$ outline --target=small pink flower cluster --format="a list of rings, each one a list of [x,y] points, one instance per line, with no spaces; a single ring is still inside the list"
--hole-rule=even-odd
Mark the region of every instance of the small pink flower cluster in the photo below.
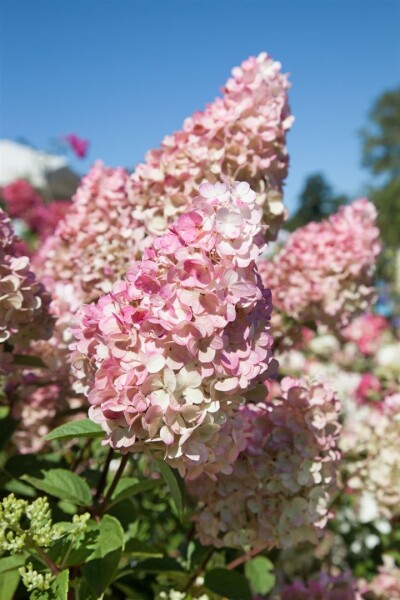
[[[377,402],[381,400],[381,395],[383,392],[382,385],[378,377],[377,377],[372,373],[363,373],[361,376],[360,381],[355,391],[355,395],[357,400],[359,404],[366,404],[370,402]]]
[[[372,280],[376,258],[380,250],[379,231],[375,224],[376,210],[373,204],[363,198],[348,206],[341,207],[337,213],[320,223],[311,223],[291,234],[282,250],[270,261],[262,261],[259,267],[264,282],[272,291],[274,306],[299,322],[312,321],[323,322],[336,327],[346,325],[353,314],[366,309],[374,296]]]
[[[43,199],[32,187],[26,180],[17,180],[16,181],[2,188],[2,195],[6,204],[7,210],[11,217],[23,220],[31,231],[39,236],[41,241],[45,240],[49,235],[53,233],[58,223],[65,215],[70,205],[70,201],[61,201],[59,200],[46,204]]]
[[[135,208],[135,216],[151,235],[159,235],[165,232],[169,224],[185,210],[189,199],[197,195],[199,184],[205,179],[211,182],[223,181],[230,183],[236,180],[247,181],[257,193],[257,202],[263,207],[269,235],[274,238],[285,217],[285,211],[282,199],[282,183],[287,174],[288,158],[285,142],[285,136],[293,121],[287,102],[288,81],[286,76],[280,73],[281,64],[273,61],[265,52],[256,57],[251,57],[234,69],[223,90],[223,96],[207,106],[203,112],[197,112],[184,122],[182,130],[164,138],[160,148],[149,152],[146,156],[146,162],[137,166],[130,180],[130,197]]]
[[[4,367],[6,360],[3,343],[14,348],[14,352],[26,348],[29,342],[36,339],[46,339],[50,337],[53,323],[49,313],[50,298],[42,284],[38,283],[34,275],[30,270],[30,262],[27,256],[16,256],[16,247],[17,241],[14,235],[8,215],[0,209],[0,343],[2,350],[0,357],[0,369]]]
[[[389,519],[400,516],[400,472],[399,468],[400,460],[400,393],[389,395],[376,405],[370,404],[359,409],[356,415],[350,414],[345,422],[340,442],[340,447],[347,459],[344,465],[344,474],[348,491],[355,496],[357,507],[364,498],[374,505],[374,512],[379,516]]]
[[[85,139],[79,137],[75,134],[70,134],[66,136],[65,135],[64,139],[78,158],[85,158],[89,145],[89,141]]]
[[[350,573],[342,573],[335,576],[324,573],[320,573],[317,577],[306,582],[296,581],[283,587],[279,600],[363,600],[357,589],[357,583],[352,577]]]
[[[272,338],[269,334],[270,292],[262,287],[254,263],[264,246],[261,210],[256,203],[256,196],[247,183],[237,183],[230,188],[220,183],[200,185],[200,195],[193,202],[189,211],[180,216],[167,233],[156,239],[145,253],[143,260],[132,265],[125,279],[115,284],[110,294],[103,296],[97,304],[84,307],[75,334],[77,338],[72,363],[78,377],[82,379],[91,406],[89,414],[94,421],[99,422],[108,434],[108,444],[124,452],[161,451],[166,461],[190,479],[205,471],[211,475],[220,471],[229,472],[233,461],[244,444],[240,427],[230,424],[231,435],[217,443],[221,427],[235,412],[245,393],[259,381],[266,378],[274,362],[271,355]]]
[[[41,385],[41,381],[30,373],[19,378],[16,392],[13,396],[12,409],[12,417],[18,421],[18,427],[13,436],[13,442],[18,449],[19,454],[36,453],[43,447],[44,442],[43,436],[47,434],[54,424],[57,413],[61,409],[60,394],[60,386],[56,384]]]
[[[385,318],[379,315],[375,315],[370,312],[368,312],[353,319],[350,324],[342,332],[346,340],[356,343],[358,350],[364,355],[371,356],[377,353],[383,342],[383,336],[389,329],[389,323]]]
[[[217,547],[250,545],[254,547],[275,546],[286,548],[304,541],[316,542],[319,534],[330,516],[328,507],[331,493],[335,486],[335,474],[339,457],[337,443],[340,427],[338,420],[340,406],[331,390],[325,385],[288,378],[282,380],[282,397],[271,402],[245,405],[240,408],[240,415],[245,423],[246,449],[242,451],[234,465],[232,475],[219,475],[216,483],[203,476],[190,484],[189,490],[200,502],[200,506],[194,518],[198,537],[203,544],[211,544]]]

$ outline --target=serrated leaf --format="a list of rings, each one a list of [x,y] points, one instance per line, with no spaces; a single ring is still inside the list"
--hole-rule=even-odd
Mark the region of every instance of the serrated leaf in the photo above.
[[[80,420],[69,422],[61,425],[43,437],[46,441],[61,440],[77,438],[91,438],[102,437],[104,436],[104,432],[100,426],[89,419],[85,418]]]
[[[0,575],[10,571],[15,570],[24,565],[26,559],[24,555],[20,554],[6,557],[0,559]]]
[[[148,491],[160,486],[160,480],[153,480],[139,481],[134,478],[128,478],[128,477],[120,480],[115,490],[108,508],[110,508],[114,506],[127,498],[130,498],[140,493]]]
[[[20,576],[17,570],[9,571],[2,574],[0,578],[0,596],[1,600],[12,600],[19,583]]]
[[[93,552],[86,561],[86,563],[82,568],[82,574],[87,585],[96,598],[101,597],[103,593],[112,581],[117,570],[124,546],[124,533],[120,522],[115,518],[109,515],[105,515],[100,522],[99,533]]]
[[[180,480],[178,478],[178,473],[169,467],[164,461],[160,459],[156,459],[155,461],[158,468],[171,493],[172,498],[179,518],[182,520],[184,507],[184,503]]]
[[[205,573],[204,586],[213,592],[215,592],[230,600],[251,600],[252,596],[248,581],[243,575],[236,571],[222,568],[216,568]]]
[[[274,565],[267,557],[262,556],[258,556],[246,562],[244,567],[246,576],[250,583],[251,589],[254,594],[265,594],[272,590],[275,584]]]
[[[42,471],[43,478],[41,479],[27,475],[22,476],[22,479],[34,487],[51,495],[61,499],[67,501],[80,505],[87,506],[91,505],[92,498],[90,489],[86,482],[75,473],[62,469],[52,469],[47,471]]]
[[[69,570],[64,570],[59,573],[53,581],[49,590],[40,591],[36,590],[31,594],[30,599],[33,600],[68,600],[69,576]]]

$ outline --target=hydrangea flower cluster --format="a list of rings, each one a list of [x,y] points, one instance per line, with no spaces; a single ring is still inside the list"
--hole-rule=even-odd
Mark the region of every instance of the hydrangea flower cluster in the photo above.
[[[344,329],[342,333],[345,339],[356,344],[359,352],[366,356],[371,356],[375,355],[383,344],[385,334],[389,328],[389,323],[384,317],[368,312],[353,319],[349,325]]]
[[[45,240],[49,235],[53,233],[58,223],[65,215],[71,204],[69,200],[59,200],[46,204],[44,200],[26,180],[17,180],[12,183],[2,188],[1,193],[4,199],[8,213],[13,218],[20,219],[25,223],[29,230],[38,235],[41,241]]]
[[[257,193],[257,202],[263,207],[270,237],[274,237],[286,216],[282,198],[282,183],[287,174],[288,158],[285,142],[285,136],[293,121],[287,102],[287,91],[289,87],[287,76],[280,73],[281,65],[265,53],[255,57],[251,57],[232,70],[232,75],[223,88],[223,96],[207,106],[203,112],[197,112],[184,122],[182,130],[164,138],[160,148],[149,152],[146,156],[146,162],[137,166],[130,180],[130,197],[135,208],[135,216],[140,223],[144,223],[147,231],[154,235],[159,235],[165,232],[170,222],[186,208],[189,199],[197,195],[199,184],[205,179],[213,183],[220,180],[230,183],[236,180],[247,181]]]
[[[190,484],[190,491],[200,502],[200,508],[194,517],[197,534],[202,544],[239,547],[249,545],[253,547],[275,546],[286,548],[303,541],[316,542],[319,534],[330,516],[328,507],[331,493],[335,486],[335,473],[339,457],[337,442],[340,429],[338,418],[340,406],[332,391],[325,385],[286,377],[282,382],[282,397],[271,402],[245,405],[240,408],[240,415],[246,424],[247,445],[234,465],[232,475],[218,475],[216,483],[203,476]]]
[[[379,404],[362,406],[355,414],[350,414],[345,423],[341,439],[340,446],[347,459],[344,465],[347,489],[356,496],[360,507],[366,501],[373,505],[371,509],[371,514],[390,519],[400,514],[400,449],[399,445],[400,433],[400,393],[385,397]]]
[[[353,578],[350,573],[342,573],[338,575],[330,575],[327,573],[319,573],[317,577],[304,583],[298,580],[291,584],[285,585],[282,590],[279,600],[363,600],[357,589],[357,582]]]
[[[67,410],[67,403],[63,403],[61,386],[57,383],[46,383],[49,378],[48,372],[37,378],[32,372],[22,376],[18,374],[14,381],[9,381],[6,390],[7,396],[12,399],[12,417],[18,421],[18,426],[13,435],[13,442],[20,454],[36,453],[42,448],[45,442],[43,438],[52,428],[62,409]],[[16,390],[10,389],[14,383]],[[45,385],[42,380],[46,381]]]
[[[259,267],[264,283],[270,287],[273,295],[274,306],[293,319],[300,322],[315,321],[338,327],[345,326],[353,314],[367,309],[374,295],[372,280],[376,258],[380,250],[379,231],[375,224],[376,210],[373,204],[364,199],[359,199],[351,205],[341,207],[338,212],[320,223],[311,223],[293,233],[289,238],[282,250],[276,254],[272,260],[260,262]]]
[[[74,301],[77,306],[96,299],[102,294],[110,291],[112,284],[126,273],[129,261],[134,254],[137,243],[135,228],[135,222],[132,218],[132,207],[127,199],[125,188],[128,175],[124,169],[109,169],[98,161],[83,179],[73,199],[73,204],[65,219],[61,221],[54,235],[49,238],[35,258],[34,263],[37,271],[54,295],[56,304],[59,299],[63,302],[62,290],[57,295],[56,284],[73,285]]]
[[[257,202],[263,206],[271,235],[275,234],[284,217],[282,198],[282,185],[287,173],[288,158],[284,138],[292,122],[287,102],[288,80],[280,71],[281,65],[264,53],[256,57],[252,57],[233,70],[233,77],[226,82],[223,98],[218,98],[202,112],[198,112],[184,122],[183,130],[165,138],[160,149],[149,152],[145,163],[138,165],[131,177],[122,169],[111,169],[97,163],[83,180],[66,219],[39,253],[35,264],[46,280],[73,282],[77,297],[86,303],[109,291],[113,283],[126,273],[129,261],[140,257],[153,238],[166,232],[169,226],[188,206],[190,202],[198,193],[200,183],[204,180],[215,182],[221,179],[229,183],[239,180],[248,181],[257,193]]]
[[[89,416],[104,428],[108,435],[108,443],[122,452],[161,451],[166,461],[190,479],[205,471],[211,475],[220,471],[230,472],[232,463],[244,445],[240,428],[230,422],[231,434],[216,444],[222,425],[231,418],[249,390],[267,377],[274,364],[271,353],[272,340],[268,330],[271,309],[270,292],[262,287],[254,262],[264,247],[261,207],[256,204],[256,195],[246,182],[229,187],[224,184],[201,184],[199,197],[194,200],[189,211],[180,216],[167,233],[155,240],[142,259],[132,265],[125,279],[115,284],[110,294],[103,296],[98,303],[84,307],[75,334],[77,338],[72,363],[91,405]]]
[[[50,337],[53,323],[49,313],[50,298],[43,286],[36,280],[35,276],[30,270],[30,259],[25,256],[17,256],[16,240],[8,215],[0,209],[0,345],[1,349],[0,360],[0,370],[5,367],[7,360],[5,351],[9,346],[18,351],[27,347],[30,340]]]

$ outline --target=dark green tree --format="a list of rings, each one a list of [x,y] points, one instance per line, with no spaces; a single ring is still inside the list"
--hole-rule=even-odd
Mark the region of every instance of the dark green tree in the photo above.
[[[346,203],[347,199],[345,196],[336,196],[331,187],[322,174],[317,173],[309,176],[306,180],[302,191],[299,198],[299,207],[296,213],[290,219],[284,227],[292,231],[312,221],[320,221],[336,211],[339,205]]]
[[[362,142],[363,162],[364,166],[371,170],[373,175],[383,175],[391,180],[400,177],[400,87],[394,90],[386,92],[379,97],[373,106],[369,114],[369,123],[367,127],[361,131]]]
[[[362,145],[362,162],[371,172],[375,179],[370,190],[369,196],[375,203],[378,209],[378,223],[384,245],[390,249],[400,248],[400,87],[394,90],[385,92],[378,98],[369,114],[369,122],[366,128],[361,131]]]

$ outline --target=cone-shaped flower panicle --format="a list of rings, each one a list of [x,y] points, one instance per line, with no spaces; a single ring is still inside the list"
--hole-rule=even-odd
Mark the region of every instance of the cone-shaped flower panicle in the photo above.
[[[320,223],[311,223],[291,234],[282,250],[276,254],[272,261],[260,261],[259,268],[264,282],[272,291],[274,306],[294,319],[302,322],[311,320],[337,326],[346,325],[354,314],[365,310],[369,307],[374,296],[373,279],[375,263],[380,250],[379,233],[375,223],[376,217],[376,208],[365,199],[361,199],[348,206],[341,207],[337,213]]]
[[[184,122],[182,130],[164,139],[160,148],[149,152],[145,163],[138,165],[130,178],[124,169],[109,169],[98,162],[83,180],[66,219],[37,256],[36,265],[47,279],[72,282],[76,290],[75,297],[86,302],[94,300],[110,290],[113,283],[126,273],[130,260],[140,258],[153,237],[163,234],[199,192],[199,184],[205,180],[215,182],[222,180],[230,184],[237,180],[248,181],[257,193],[257,203],[263,207],[269,234],[273,237],[283,221],[285,214],[282,198],[283,181],[287,174],[288,158],[285,143],[285,136],[292,123],[287,101],[288,80],[280,71],[281,65],[264,53],[256,57],[251,57],[235,69],[223,89],[223,96],[207,106],[204,112],[198,112]]]
[[[338,459],[337,441],[340,428],[338,417],[340,406],[333,393],[326,385],[286,377],[282,382],[282,396],[272,402],[243,405],[238,411],[245,423],[246,448],[241,452],[230,475],[220,474],[215,482],[203,476],[190,483],[189,491],[199,500],[199,508],[194,517],[197,535],[202,543],[207,545],[240,547],[249,545],[255,548],[267,545],[286,548],[305,541],[316,542],[329,517],[329,504],[331,493],[335,488],[335,477]]]
[[[216,444],[222,425],[233,416],[245,393],[268,376],[273,364],[269,323],[271,309],[270,292],[262,286],[254,263],[264,246],[261,209],[256,202],[256,196],[247,183],[237,183],[231,187],[219,184],[203,184],[189,211],[181,215],[166,234],[156,239],[140,261],[133,264],[124,279],[97,303],[83,307],[75,334],[77,340],[72,357],[72,364],[91,405],[89,416],[106,430],[109,444],[122,451],[160,451],[168,462],[190,479],[205,471],[211,474],[221,471],[227,472],[244,444],[240,425],[231,421],[229,443]]]
[[[73,203],[64,220],[60,221],[54,235],[49,237],[34,259],[34,264],[42,279],[52,292],[57,303],[58,294],[55,288],[58,283],[74,287],[74,304],[78,306],[90,301],[109,291],[113,283],[125,274],[130,260],[137,244],[135,222],[131,215],[132,211],[125,192],[125,186],[128,175],[124,169],[107,168],[99,161],[91,169],[88,175],[84,177],[73,199]],[[59,302],[64,303],[62,296]]]
[[[223,88],[223,95],[207,106],[204,111],[195,113],[184,122],[182,130],[164,138],[160,148],[149,152],[144,163],[137,166],[130,180],[130,196],[136,208],[135,215],[151,234],[158,235],[164,232],[171,221],[186,208],[188,199],[197,195],[199,185],[204,179],[215,182],[219,180],[231,183],[237,180],[247,181],[257,193],[257,201],[263,208],[269,236],[274,238],[285,217],[285,211],[282,199],[282,184],[287,174],[288,158],[285,142],[286,134],[293,122],[287,102],[288,80],[280,71],[281,65],[265,53],[251,57],[232,70],[232,75]]]

